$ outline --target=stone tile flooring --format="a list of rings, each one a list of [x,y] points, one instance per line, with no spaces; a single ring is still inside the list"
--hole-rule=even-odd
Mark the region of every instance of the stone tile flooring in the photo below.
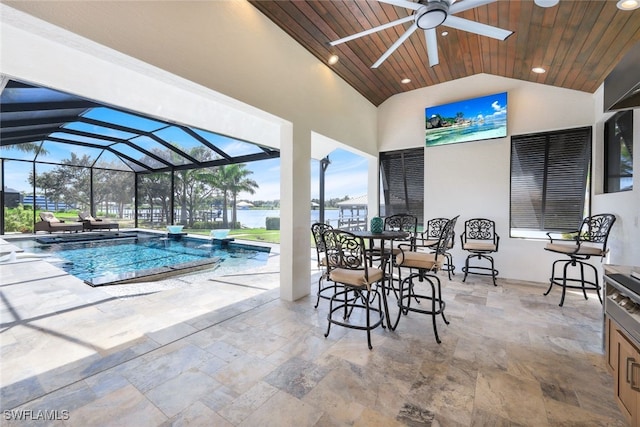
[[[395,333],[378,327],[372,335],[374,349],[367,349],[365,332],[334,326],[326,339],[327,300],[314,310],[315,295],[292,303],[279,300],[279,254],[275,251],[266,267],[234,276],[216,277],[200,273],[155,283],[118,287],[92,288],[39,259],[0,265],[0,336],[2,425],[139,426],[342,426],[626,426],[613,398],[613,381],[605,366],[602,344],[602,309],[595,295],[586,302],[580,294],[568,294],[564,307],[558,307],[559,290],[543,297],[547,285],[500,279],[496,288],[487,279],[471,277],[463,284],[459,274],[450,282],[440,273],[449,325],[437,320],[442,344],[435,343],[430,317],[412,312],[401,320]],[[314,270],[309,284],[313,295],[319,273]],[[10,419],[19,415],[32,419],[27,422]],[[49,416],[58,421],[32,420]],[[397,312],[390,297],[392,316]]]

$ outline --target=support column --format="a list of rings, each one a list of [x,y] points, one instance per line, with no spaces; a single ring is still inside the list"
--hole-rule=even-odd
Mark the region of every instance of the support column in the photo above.
[[[384,213],[380,212],[380,203],[378,199],[380,192],[379,158],[371,156],[367,157],[368,173],[367,209],[367,226],[372,217],[384,215]]]
[[[280,152],[281,169],[280,198],[281,235],[280,250],[280,298],[287,301],[295,301],[309,294],[310,290],[311,258],[310,217],[310,184],[311,133],[307,130],[303,131],[294,130],[291,124],[282,125]]]
[[[326,170],[331,162],[328,156],[327,156],[320,160],[320,165],[319,172],[320,170],[319,185],[319,223],[325,223],[325,180]]]

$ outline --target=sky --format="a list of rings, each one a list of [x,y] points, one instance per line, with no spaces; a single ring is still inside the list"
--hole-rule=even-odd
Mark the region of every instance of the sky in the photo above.
[[[347,196],[352,197],[367,195],[367,160],[363,157],[345,150],[337,149],[328,155],[331,162],[326,171],[325,178],[325,199],[340,198]],[[254,173],[248,177],[259,183],[259,188],[254,195],[245,193],[239,195],[237,199],[250,200],[275,200],[280,199],[280,159],[269,160],[249,163],[245,165]],[[319,176],[320,162],[316,160],[311,160],[311,199],[319,199]]]
[[[338,149],[330,153],[329,158],[331,162],[327,169],[325,177],[325,199],[340,198],[347,196],[352,197],[358,197],[367,193],[367,162],[365,158],[342,149]],[[254,194],[243,193],[238,196],[238,200],[260,200],[267,201],[280,199],[280,158],[261,161],[246,163],[246,168],[254,172],[249,177],[258,183],[259,187]],[[27,181],[28,171],[25,167],[26,163],[18,162],[6,162],[5,184],[14,189],[30,193],[31,189]],[[311,199],[319,199],[319,161],[311,159]],[[41,165],[39,171],[52,169],[56,166]]]

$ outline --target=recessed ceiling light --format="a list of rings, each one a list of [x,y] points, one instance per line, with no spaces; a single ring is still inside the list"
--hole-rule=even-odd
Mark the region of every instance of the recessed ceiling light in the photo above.
[[[449,34],[448,31],[444,31],[440,34],[443,36],[447,36]]]
[[[618,9],[627,11],[628,10],[632,10],[636,9],[640,7],[640,1],[636,0],[618,0],[617,5]]]
[[[559,0],[534,0],[534,2],[537,6],[545,8],[556,6],[559,2]]]
[[[328,62],[329,65],[333,65],[336,64],[339,60],[339,56],[334,54],[329,57]]]
[[[401,83],[406,84],[410,83],[411,81],[411,79],[407,78],[405,78],[401,80]]]
[[[545,73],[547,71],[544,68],[540,67],[534,67],[533,69],[532,67],[532,72],[539,74]]]

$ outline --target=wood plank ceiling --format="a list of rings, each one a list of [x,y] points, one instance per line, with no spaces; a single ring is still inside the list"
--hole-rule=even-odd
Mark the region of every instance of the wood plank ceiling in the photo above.
[[[482,73],[490,74],[593,93],[629,49],[640,40],[640,9],[624,11],[618,9],[614,0],[585,1],[561,0],[557,6],[546,8],[539,7],[531,0],[502,0],[461,12],[456,16],[514,31],[504,42],[443,26],[436,28],[440,64],[433,67],[428,66],[424,31],[417,30],[377,69],[369,68],[404,32],[413,21],[332,47],[329,42],[410,15],[412,10],[372,0],[249,0],[253,5],[321,61],[326,61],[334,52],[340,58],[338,63],[331,66],[338,75],[376,106],[395,94]],[[535,74],[531,70],[534,66],[547,69],[546,74]],[[409,84],[400,83],[403,78],[412,79]]]

